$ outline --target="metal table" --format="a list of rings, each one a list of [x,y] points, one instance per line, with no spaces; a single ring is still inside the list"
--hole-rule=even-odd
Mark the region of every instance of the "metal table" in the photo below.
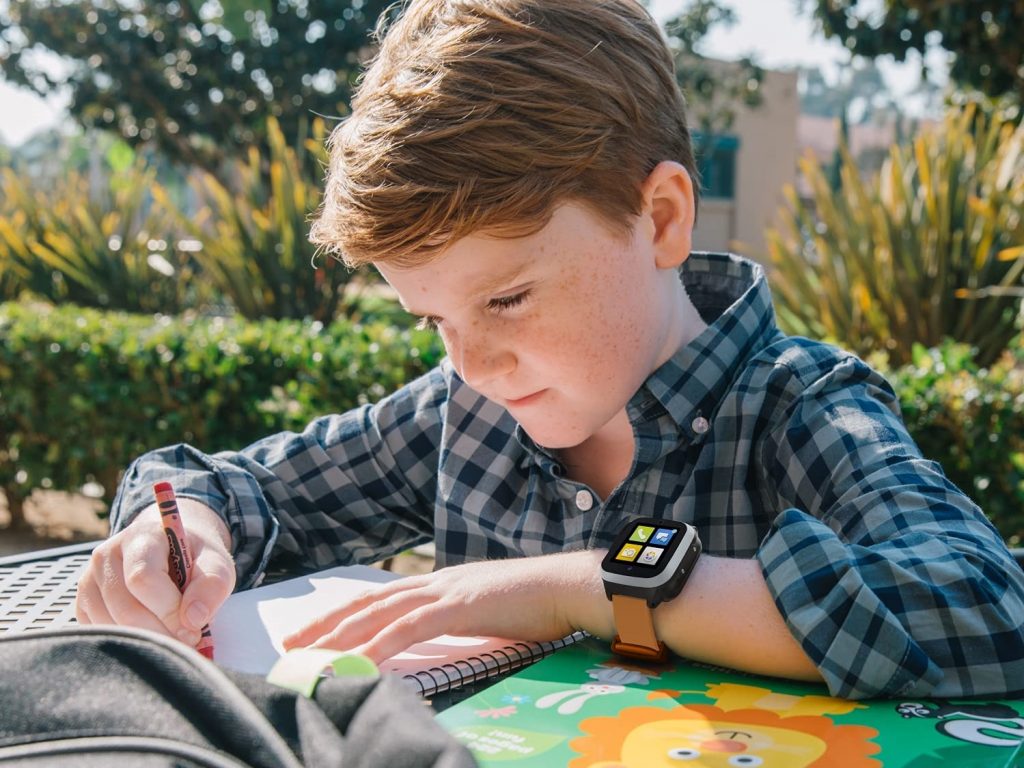
[[[26,632],[45,629],[55,629],[75,622],[75,600],[78,580],[99,540],[74,545],[4,557],[0,557],[0,632]],[[440,711],[493,684],[515,670],[511,669],[505,673],[436,694],[428,700],[424,699],[435,711]]]
[[[74,606],[78,579],[88,561],[93,548],[100,542],[94,541],[79,544],[0,558],[0,632],[19,632],[60,627],[75,622]]]

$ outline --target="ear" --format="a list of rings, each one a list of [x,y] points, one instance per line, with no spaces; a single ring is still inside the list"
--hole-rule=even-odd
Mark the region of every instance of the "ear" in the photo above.
[[[642,216],[648,219],[651,229],[656,266],[662,269],[676,268],[686,260],[692,247],[692,232],[696,214],[692,179],[683,165],[672,161],[663,161],[656,166],[642,184],[641,188],[643,211]]]

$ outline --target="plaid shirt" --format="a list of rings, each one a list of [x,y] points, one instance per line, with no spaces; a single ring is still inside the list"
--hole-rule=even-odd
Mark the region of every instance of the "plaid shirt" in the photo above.
[[[792,634],[819,668],[832,694],[846,697],[999,694],[1024,692],[1024,576],[981,511],[946,478],[938,465],[923,459],[899,417],[897,400],[889,384],[857,357],[822,343],[786,336],[776,328],[769,289],[761,267],[731,255],[693,254],[680,271],[689,295],[710,327],[654,372],[627,405],[636,440],[635,462],[626,479],[603,501],[584,485],[566,478],[556,455],[533,443],[506,411],[465,385],[447,362],[378,403],[316,420],[301,433],[276,434],[238,452],[207,455],[184,444],[145,454],[130,467],[112,511],[115,531],[152,501],[151,483],[171,477],[179,493],[221,510],[230,527],[241,588],[256,584],[266,568],[305,569],[377,560],[435,540],[438,567],[470,561],[607,547],[624,522],[636,516],[667,518],[696,525],[707,554],[759,560],[770,591]]]

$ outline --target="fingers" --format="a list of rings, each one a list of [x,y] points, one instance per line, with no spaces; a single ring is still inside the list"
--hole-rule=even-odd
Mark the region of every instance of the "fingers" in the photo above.
[[[284,639],[283,644],[286,650],[310,645],[341,650],[348,650],[371,639],[383,629],[420,606],[437,601],[438,595],[411,579],[405,579],[400,583],[396,583],[368,592],[345,605],[326,613]],[[410,644],[418,641],[411,639]]]
[[[81,624],[111,624],[115,623],[107,610],[97,583],[94,579],[83,576],[78,586],[75,608],[76,621]]]
[[[381,663],[418,643],[426,641],[446,633],[444,610],[436,602],[423,605],[406,614],[399,619],[391,623],[367,642],[353,648],[356,652],[368,657],[377,664]]]
[[[220,538],[214,534],[188,535],[194,561],[191,580],[185,594],[181,594],[168,573],[168,542],[157,514],[147,517],[145,512],[124,530],[97,546],[80,580],[76,604],[76,618],[83,623],[109,623],[136,626],[174,637],[193,646],[199,641],[200,632],[233,589],[235,581],[233,561]]]
[[[125,574],[125,538],[118,535],[96,547],[80,580],[76,602],[76,618],[83,623],[125,624],[144,628],[167,635],[174,632],[146,603],[146,599],[156,603],[159,612],[160,600],[150,596],[161,594],[159,581],[169,581],[165,566],[162,573],[157,570],[155,577],[147,567],[146,560],[129,559],[129,572]],[[129,550],[144,553],[155,544],[135,540]],[[172,606],[179,598],[171,593],[170,598]],[[159,541],[154,546],[159,552]],[[166,547],[163,557],[166,563]],[[160,598],[166,600],[166,594]]]
[[[174,609],[179,597],[159,588],[161,584],[169,581],[165,573],[155,572],[142,561],[120,558],[109,558],[103,562],[103,576],[100,587],[103,594],[105,607],[115,624],[133,626],[173,636],[178,628],[174,619]],[[161,609],[165,603],[172,609],[169,615]]]
[[[180,628],[178,616],[182,596],[168,573],[168,547],[161,530],[160,535],[154,533],[127,538],[123,544],[120,558],[108,558],[104,566],[108,572],[106,593],[113,599],[109,601],[110,611],[117,623],[145,626],[134,621],[139,614],[129,611],[129,605],[137,604],[157,619],[166,634],[176,635]],[[128,595],[123,597],[119,594],[122,584]]]

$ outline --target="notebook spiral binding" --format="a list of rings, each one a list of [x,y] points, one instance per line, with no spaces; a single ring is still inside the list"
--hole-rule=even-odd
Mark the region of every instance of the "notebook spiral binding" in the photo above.
[[[461,689],[476,682],[486,679],[489,683],[549,655],[555,651],[578,642],[588,636],[585,632],[579,631],[554,641],[536,642],[518,642],[471,657],[403,676],[403,681],[418,694],[426,698],[457,688]]]

